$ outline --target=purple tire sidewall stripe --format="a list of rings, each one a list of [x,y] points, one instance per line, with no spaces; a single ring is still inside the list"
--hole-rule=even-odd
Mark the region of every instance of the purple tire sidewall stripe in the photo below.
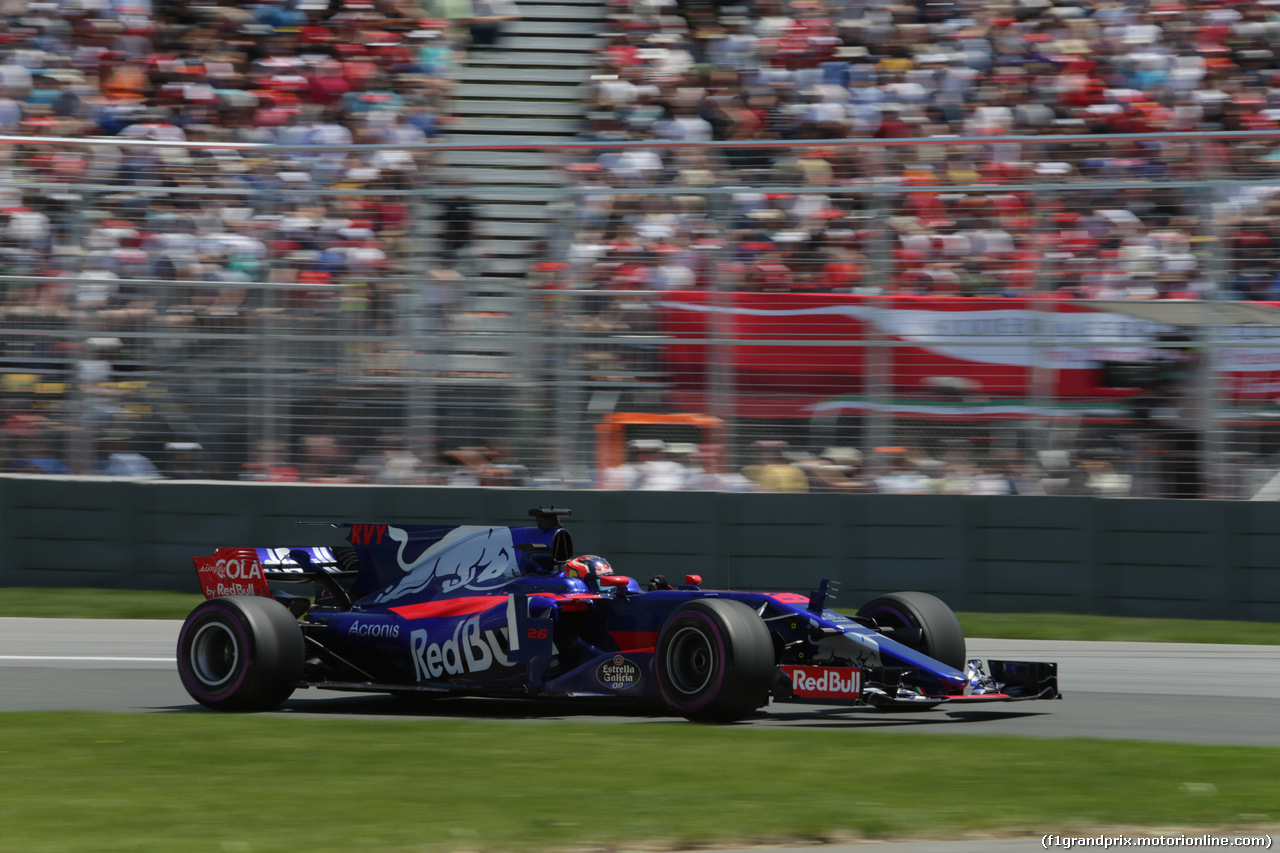
[[[714,700],[720,692],[728,665],[726,644],[720,627],[711,616],[699,610],[691,610],[681,614],[681,619],[691,618],[704,623],[714,640],[717,662],[713,679],[704,689],[700,697],[692,701],[682,698],[674,698],[669,694],[663,679],[658,679],[660,690],[664,699],[671,708],[684,712],[696,712]]]
[[[874,614],[878,612],[887,612],[893,614],[902,627],[916,627],[917,623],[913,616],[890,604],[879,604],[866,613],[874,618]]]
[[[249,671],[251,649],[249,636],[244,624],[242,615],[233,607],[219,606],[205,609],[196,620],[188,619],[180,633],[178,662],[184,685],[197,701],[219,701],[235,695],[242,685]],[[207,690],[194,671],[190,661],[192,649],[187,646],[187,637],[212,618],[219,615],[223,617],[223,621],[232,632],[238,645],[238,670],[236,677],[216,691]]]

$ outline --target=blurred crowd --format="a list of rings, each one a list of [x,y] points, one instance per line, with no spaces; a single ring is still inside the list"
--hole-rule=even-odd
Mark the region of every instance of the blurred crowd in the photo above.
[[[1195,298],[1212,289],[1243,299],[1272,299],[1280,292],[1273,265],[1280,252],[1273,186],[1214,188],[1198,181],[1274,178],[1280,154],[1277,138],[1135,140],[1117,135],[1278,129],[1280,5],[1273,1],[981,0],[908,4],[851,0],[755,0],[737,5],[685,5],[629,0],[614,5],[609,42],[587,95],[592,109],[586,138],[602,142],[663,142],[667,145],[603,149],[572,164],[581,188],[568,274],[587,287],[659,290],[716,287],[774,292],[820,291],[1001,296],[1039,287],[1070,297],[1114,299]],[[711,142],[711,148],[682,148],[680,142]],[[706,192],[713,187],[741,188],[727,195]],[[789,146],[794,140],[822,140],[819,145]],[[1019,137],[1021,141],[981,142],[990,137]]]
[[[173,411],[185,356],[244,363],[251,349],[233,344],[267,323],[276,335],[372,334],[387,331],[407,274],[451,277],[446,257],[429,270],[408,244],[415,190],[430,185],[426,143],[447,123],[450,91],[467,44],[472,5],[460,0],[430,10],[410,0],[276,0],[179,3],[168,0],[4,0],[0,2],[0,299],[0,356],[5,366],[3,452],[6,470],[153,475],[185,471],[189,442],[155,426],[158,411]],[[315,343],[294,357],[321,363]]]
[[[326,303],[346,309],[377,308],[376,280],[404,255],[410,209],[396,192],[417,184],[427,161],[419,145],[437,134],[456,65],[457,24],[434,18],[408,0],[273,0],[193,4],[144,0],[8,2],[0,19],[0,133],[13,135],[0,149],[0,275],[33,277],[30,281],[0,285],[0,309],[7,315],[63,316],[77,311],[119,320],[158,314],[181,324],[208,314],[222,317],[250,307],[257,296],[237,286],[273,279],[298,286],[288,308]],[[148,288],[124,283],[131,279],[207,283],[208,287]],[[355,144],[382,147],[355,152],[310,148],[282,150],[259,146],[337,146]],[[94,145],[57,144],[53,138],[91,138]]]
[[[563,252],[530,268],[534,284],[605,291],[562,328],[599,337],[653,332],[649,303],[624,294],[685,289],[1000,296],[1047,288],[1069,298],[1197,298],[1212,291],[1247,300],[1280,296],[1280,209],[1274,195],[1280,136],[1223,139],[1184,131],[1280,130],[1275,44],[1280,40],[1280,1],[952,0],[904,5],[868,0],[757,0],[735,3],[608,0],[606,45],[584,94],[588,111],[583,137],[602,146],[565,163],[576,187]],[[475,207],[461,187],[435,182],[425,147],[449,120],[449,97],[476,20],[510,18],[510,4],[400,0],[208,0],[0,0],[0,311],[5,361],[30,368],[4,409],[5,469],[66,473],[64,424],[41,406],[41,395],[77,399],[74,418],[98,431],[89,471],[189,477],[212,470],[197,441],[135,447],[139,358],[166,365],[204,329],[244,332],[248,317],[335,317],[355,336],[388,332],[404,281],[442,276],[465,256]],[[840,447],[799,456],[786,448],[755,447],[759,460],[731,472],[715,448],[663,450],[641,486],[787,490],[942,491],[1017,488],[1005,462],[985,468],[897,453],[865,465]],[[287,448],[264,444],[240,470],[216,466],[217,476],[372,482],[524,483],[527,474],[505,449],[454,458],[395,445],[368,452],[324,435],[302,435]],[[446,225],[434,262],[411,243],[414,198],[425,189],[440,197]],[[657,369],[651,344],[632,342],[625,365],[633,373]],[[601,358],[588,372],[613,377],[620,360]],[[325,327],[306,327],[300,348],[325,338]],[[94,138],[94,145],[55,144],[62,138]]]
[[[252,460],[241,467],[237,475],[240,480],[260,482],[307,482],[391,485],[425,485],[517,487],[530,485],[530,473],[505,445],[469,445],[442,451],[412,445],[393,433],[386,433],[367,446],[332,434],[320,432],[304,437],[298,454],[291,454],[282,442],[264,441],[257,446]]]
[[[657,439],[636,439],[629,442],[626,463],[598,471],[595,486],[605,489],[642,490],[702,490],[752,492],[888,494],[1044,495],[1123,497],[1141,494],[1156,495],[1154,484],[1118,469],[1113,460],[1099,456],[1077,458],[1064,451],[1046,451],[1029,460],[1014,452],[978,453],[964,441],[955,441],[936,453],[899,446],[876,447],[868,455],[851,446],[833,446],[813,451],[794,448],[782,440],[759,440],[752,445],[748,463],[735,470],[728,466],[723,446],[668,442]]]

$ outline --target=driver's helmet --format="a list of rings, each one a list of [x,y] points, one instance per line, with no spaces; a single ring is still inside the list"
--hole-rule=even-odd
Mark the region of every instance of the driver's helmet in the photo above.
[[[603,575],[609,575],[613,573],[610,564],[604,558],[594,555],[582,555],[567,562],[564,567],[564,576],[586,580],[597,578]]]

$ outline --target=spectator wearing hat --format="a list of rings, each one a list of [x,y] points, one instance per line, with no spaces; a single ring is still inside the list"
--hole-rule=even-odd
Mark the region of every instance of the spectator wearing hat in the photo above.
[[[606,489],[674,491],[683,488],[687,471],[678,463],[665,457],[666,443],[660,439],[634,439],[628,442],[628,461],[622,465],[602,471],[599,476],[599,487]]]
[[[862,458],[861,454],[856,448],[840,446],[825,448],[820,455],[802,465],[808,477],[813,492],[844,493],[861,493],[870,491],[870,485],[858,475]]]
[[[762,440],[752,443],[758,460],[756,463],[742,468],[740,474],[753,483],[757,491],[793,493],[806,493],[810,491],[809,480],[803,469],[787,458],[788,446],[786,441]]]

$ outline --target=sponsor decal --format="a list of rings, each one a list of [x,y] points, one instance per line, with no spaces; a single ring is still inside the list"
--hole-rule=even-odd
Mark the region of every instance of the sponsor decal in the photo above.
[[[793,696],[800,698],[843,699],[849,700],[856,699],[861,695],[861,669],[848,667],[828,667],[793,665],[785,665],[780,668],[791,678]]]
[[[596,678],[604,686],[612,690],[619,691],[634,687],[638,684],[641,678],[641,669],[639,665],[617,654],[611,659],[600,664],[596,670]]]
[[[830,609],[825,609],[821,615],[822,619],[837,625],[857,625],[855,621],[847,616]]]
[[[479,614],[458,622],[451,637],[443,642],[429,642],[429,632],[424,629],[416,629],[410,633],[410,644],[415,670],[415,679],[419,681],[463,674],[484,672],[495,666],[508,668],[513,667],[504,648],[511,634],[509,628],[481,631]]]
[[[261,565],[256,558],[249,559],[242,558],[236,559],[218,559],[214,564],[214,574],[220,579],[239,580],[254,580],[263,578]]]
[[[245,595],[257,595],[257,588],[251,584],[241,584],[233,583],[229,584],[217,583],[213,588],[214,595],[209,597]]]
[[[352,623],[346,632],[348,636],[372,638],[395,638],[399,636],[401,625],[385,623],[362,623],[358,621]]]
[[[388,526],[384,524],[352,524],[349,539],[354,544],[381,544],[383,536],[386,532]]]
[[[480,592],[497,590],[519,575],[510,528],[489,528],[466,526],[455,528],[415,559],[406,560],[405,553],[410,537],[408,531],[387,525],[386,536],[398,544],[395,561],[406,576],[376,596],[375,603],[390,602],[437,584],[441,593],[448,594],[461,589]]]
[[[255,552],[250,549],[220,549],[211,557],[204,558],[196,557],[194,561],[205,597],[210,599],[222,596],[239,595],[251,595],[270,597],[271,593],[263,574],[263,568]]]

